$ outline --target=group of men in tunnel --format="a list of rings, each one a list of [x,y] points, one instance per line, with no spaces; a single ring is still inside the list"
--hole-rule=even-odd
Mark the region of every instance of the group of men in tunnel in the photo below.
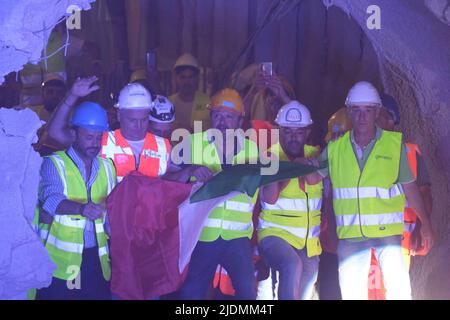
[[[236,89],[229,87],[218,91],[211,99],[197,90],[200,67],[191,55],[182,55],[175,64],[174,71],[180,90],[169,98],[159,95],[139,72],[134,73],[130,82],[121,91],[115,106],[119,128],[112,130],[106,109],[93,101],[77,102],[99,88],[96,77],[78,78],[55,108],[42,107],[52,111],[38,145],[47,147],[42,167],[35,227],[56,267],[50,287],[37,290],[37,299],[111,299],[109,284],[111,274],[109,242],[110,231],[105,199],[126,176],[136,171],[146,176],[187,183],[194,181],[206,183],[218,172],[237,164],[239,159],[249,162],[264,153],[276,156],[277,161],[295,162],[318,170],[310,174],[265,185],[252,197],[244,193],[231,196],[213,208],[201,227],[202,231],[191,257],[185,281],[173,297],[180,299],[207,299],[212,286],[237,299],[312,299],[317,281],[323,298],[335,288],[318,274],[322,247],[330,254],[321,264],[337,254],[338,287],[343,299],[367,299],[383,288],[387,299],[411,299],[408,256],[422,253],[433,246],[435,240],[429,216],[431,212],[430,183],[417,145],[406,144],[398,127],[400,116],[396,102],[367,82],[357,82],[348,92],[345,107],[330,119],[328,143],[324,149],[308,144],[314,122],[307,107],[293,98],[292,90],[276,75],[258,70],[254,84]],[[179,164],[173,162],[171,134],[177,127],[190,130],[192,162]],[[239,129],[251,127],[260,131],[277,130],[280,138],[269,142],[266,150],[259,150],[259,143],[240,134]],[[231,145],[212,138],[210,129],[216,129],[225,137],[229,129],[236,133],[237,143]],[[75,273],[81,275],[82,287],[78,290],[67,289],[67,282]],[[264,108],[265,120],[249,117],[250,112]],[[215,156],[199,159],[194,156],[209,147]],[[195,131],[194,121],[201,121],[203,130]],[[375,278],[376,288],[369,286]]]

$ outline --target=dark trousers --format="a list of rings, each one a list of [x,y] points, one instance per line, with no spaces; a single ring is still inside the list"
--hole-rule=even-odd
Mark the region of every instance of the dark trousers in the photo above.
[[[241,238],[227,241],[220,238],[212,242],[205,242],[199,241],[196,246],[192,255],[189,266],[188,274],[185,282],[179,291],[179,299],[188,300],[198,300],[205,299],[214,277],[216,269],[219,264],[225,268],[229,275],[236,293],[234,298],[242,300],[256,300],[256,283],[254,266],[252,260],[253,252],[249,238]]]
[[[320,257],[319,268],[318,282],[319,300],[342,300],[339,282],[338,259],[337,255],[323,251]]]
[[[100,261],[98,254],[98,247],[83,249],[82,261],[80,273],[80,284],[79,288],[70,289],[70,284],[74,284],[75,280],[66,281],[54,277],[50,286],[43,289],[37,290],[36,300],[111,300],[110,282],[105,280],[102,273]]]

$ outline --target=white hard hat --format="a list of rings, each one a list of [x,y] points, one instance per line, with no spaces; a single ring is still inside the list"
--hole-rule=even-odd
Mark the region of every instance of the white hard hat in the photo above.
[[[313,122],[308,108],[297,101],[291,101],[280,109],[275,120],[275,123],[282,127],[297,127],[301,128],[306,127],[312,124]]]
[[[171,101],[167,98],[165,96],[157,95],[154,102],[152,107],[150,110],[149,120],[154,122],[163,123],[172,123],[175,119],[175,108]]]
[[[114,106],[119,109],[149,109],[153,106],[152,97],[149,91],[142,85],[138,83],[132,83],[126,85],[120,92],[117,104]]]
[[[361,105],[368,105],[381,106],[381,99],[379,94],[377,90],[371,83],[364,81],[356,83],[350,90],[347,97],[345,103],[346,106]]]
[[[195,57],[188,53],[186,53],[182,55],[177,59],[173,68],[174,70],[179,67],[190,67],[194,68],[198,70],[199,69],[199,65],[197,60]]]

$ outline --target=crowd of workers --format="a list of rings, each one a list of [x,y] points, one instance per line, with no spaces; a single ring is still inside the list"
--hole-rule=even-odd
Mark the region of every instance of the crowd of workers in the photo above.
[[[35,227],[56,267],[50,287],[37,290],[36,299],[110,299],[111,258],[109,252],[109,227],[105,199],[129,173],[137,171],[146,176],[187,183],[194,180],[205,183],[216,173],[236,163],[238,159],[250,160],[259,157],[258,142],[245,138],[232,147],[212,139],[208,129],[218,129],[225,137],[226,131],[250,128],[279,131],[279,141],[270,141],[267,152],[277,155],[278,159],[317,167],[317,172],[305,176],[276,182],[264,186],[252,197],[240,193],[215,207],[209,214],[191,258],[184,284],[169,297],[180,299],[210,299],[212,288],[237,299],[311,299],[317,287],[320,299],[412,299],[409,272],[410,256],[427,253],[435,242],[430,220],[432,207],[429,178],[418,146],[405,142],[399,127],[400,113],[396,101],[367,82],[359,82],[349,89],[344,107],[330,118],[325,149],[309,144],[313,120],[307,107],[295,99],[294,90],[284,79],[257,69],[252,83],[222,89],[210,98],[198,90],[200,66],[194,57],[186,53],[176,61],[173,69],[178,91],[169,98],[157,95],[142,70],[132,74],[131,81],[119,93],[113,116],[97,103],[79,100],[98,90],[97,77],[78,78],[69,90],[62,79],[49,77],[43,84],[43,105],[31,107],[44,122],[36,149],[45,156],[42,167]],[[193,156],[190,163],[174,164],[171,155],[172,146],[171,133],[178,128],[189,129],[193,155],[211,145],[217,156],[203,159]],[[78,291],[67,287],[67,280],[73,279],[73,272],[80,274],[84,285]],[[203,131],[195,132],[194,121],[201,121]]]

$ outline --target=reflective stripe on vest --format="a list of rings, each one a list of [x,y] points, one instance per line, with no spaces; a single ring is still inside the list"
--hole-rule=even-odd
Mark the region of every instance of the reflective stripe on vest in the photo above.
[[[277,200],[276,204],[269,204],[265,202],[261,202],[262,210],[275,210],[296,211],[307,211],[308,209],[306,203],[306,199],[293,199],[283,198]],[[308,199],[308,204],[311,211],[320,210],[322,205],[322,198],[318,199]]]
[[[69,227],[80,229],[84,230],[86,223],[85,219],[81,219],[75,218],[71,216],[67,215],[56,215],[54,218],[54,220],[58,222],[60,224]]]
[[[52,159],[54,164],[55,164],[60,175],[61,180],[63,187],[63,194],[66,195],[67,195],[67,185],[65,169],[64,170],[65,167],[64,162],[62,158],[58,156],[53,156]]]
[[[404,232],[412,233],[414,231],[416,224],[417,223],[411,223],[405,222],[404,227]]]
[[[252,212],[254,207],[254,204],[250,203],[246,203],[230,200],[228,200],[216,206],[222,208],[229,210],[244,212]]]
[[[374,226],[381,225],[396,224],[403,223],[403,212],[396,212],[398,213],[382,214],[358,215],[359,214],[353,215],[344,215],[336,216],[336,223],[338,227],[355,226],[360,226],[358,225],[367,226]]]
[[[84,245],[84,231],[86,223],[86,218],[76,214],[72,215],[54,215],[50,229],[46,238],[45,245],[53,261],[58,267],[54,273],[54,277],[65,280],[75,276],[72,269],[74,266],[78,267],[78,273],[82,262],[82,256]],[[88,199],[86,187],[82,177],[78,169],[65,152],[58,152],[49,157],[56,167],[65,191],[65,196],[69,200],[81,203],[87,203]],[[97,177],[91,188],[91,202],[98,203],[102,202],[114,187],[116,178],[114,172],[114,168],[110,160],[97,158],[100,165]],[[99,258],[104,278],[109,281],[111,273],[109,261],[109,250],[107,246],[107,237],[104,231],[103,225],[105,218],[95,220],[95,229],[97,241]]]
[[[206,220],[201,234],[199,240],[209,242],[214,241],[220,237],[226,240],[230,240],[243,237],[251,238],[253,232],[252,213],[257,197],[258,192],[252,197],[242,194],[236,196],[216,206],[211,212]],[[219,172],[221,169],[221,162],[216,148],[214,144],[209,142],[207,132],[201,132],[191,135],[191,150],[192,164],[200,165],[204,165],[214,172]],[[243,147],[241,151],[233,157],[233,163],[242,163],[242,160],[257,159],[259,155],[256,144],[249,140],[245,139],[241,142]],[[203,156],[205,152],[208,156]]]
[[[403,231],[403,215],[405,198],[402,187],[396,184],[400,165],[402,134],[396,132],[382,131],[381,136],[376,142],[361,173],[352,144],[349,131],[339,139],[328,144],[328,157],[330,176],[333,187],[333,205],[336,218],[338,238],[342,239],[368,237],[373,238],[401,235]]]
[[[165,157],[160,157],[159,161],[158,172],[158,176],[161,176],[165,174],[167,170],[170,152],[170,144],[167,139],[165,139],[155,135],[154,137],[155,137],[157,145],[158,150],[157,153],[163,155],[168,155]]]
[[[259,221],[258,229],[271,228],[276,228],[284,230],[294,235],[299,238],[306,238],[307,234],[307,230],[306,228],[296,227],[292,227],[271,222],[269,222],[265,220],[260,218]],[[320,226],[313,226],[309,228],[309,230],[308,237],[314,238],[319,237],[320,233]]]
[[[49,234],[46,241],[46,245],[50,244],[59,249],[60,250],[71,253],[76,253],[81,255],[83,251],[83,244],[79,244],[70,242],[68,242],[58,239],[53,235]]]
[[[145,137],[142,150],[140,154],[138,171],[147,176],[154,177],[161,176],[165,174],[167,170],[170,152],[170,144],[168,140],[150,133],[147,133]],[[121,133],[120,129],[108,132],[103,134],[101,154],[102,157],[111,159],[114,163],[117,173],[117,178],[119,182],[129,173],[136,170],[136,160],[132,149],[128,142]]]
[[[38,233],[40,237],[44,244],[45,244],[45,243],[47,239],[49,234],[49,230],[47,229],[40,228]]]
[[[403,195],[403,190],[401,185],[395,185],[389,189],[386,189],[378,187],[342,188],[333,188],[333,199],[348,199],[361,198],[359,199],[367,198],[390,199],[399,196]]]
[[[305,183],[300,187],[298,178],[290,180],[286,187],[281,191],[275,204],[271,204],[261,201],[262,214],[260,214],[258,228],[258,240],[260,241],[269,236],[275,236],[287,241],[290,245],[299,250],[306,247],[307,253],[309,257],[319,255],[322,251],[319,239],[320,231],[322,199],[322,183],[314,185],[309,185]],[[272,146],[269,150],[270,152],[278,155],[281,161],[290,161],[279,143]],[[314,157],[318,152],[318,148],[312,146],[304,145],[304,157]]]
[[[107,255],[109,254],[109,250],[107,246],[103,246],[105,247],[100,247],[99,250],[99,255],[100,257],[106,255]]]
[[[225,230],[238,231],[245,231],[251,228],[253,224],[251,223],[244,223],[233,221],[228,221],[219,219],[207,218],[203,226],[204,227],[216,228],[220,228]]]

